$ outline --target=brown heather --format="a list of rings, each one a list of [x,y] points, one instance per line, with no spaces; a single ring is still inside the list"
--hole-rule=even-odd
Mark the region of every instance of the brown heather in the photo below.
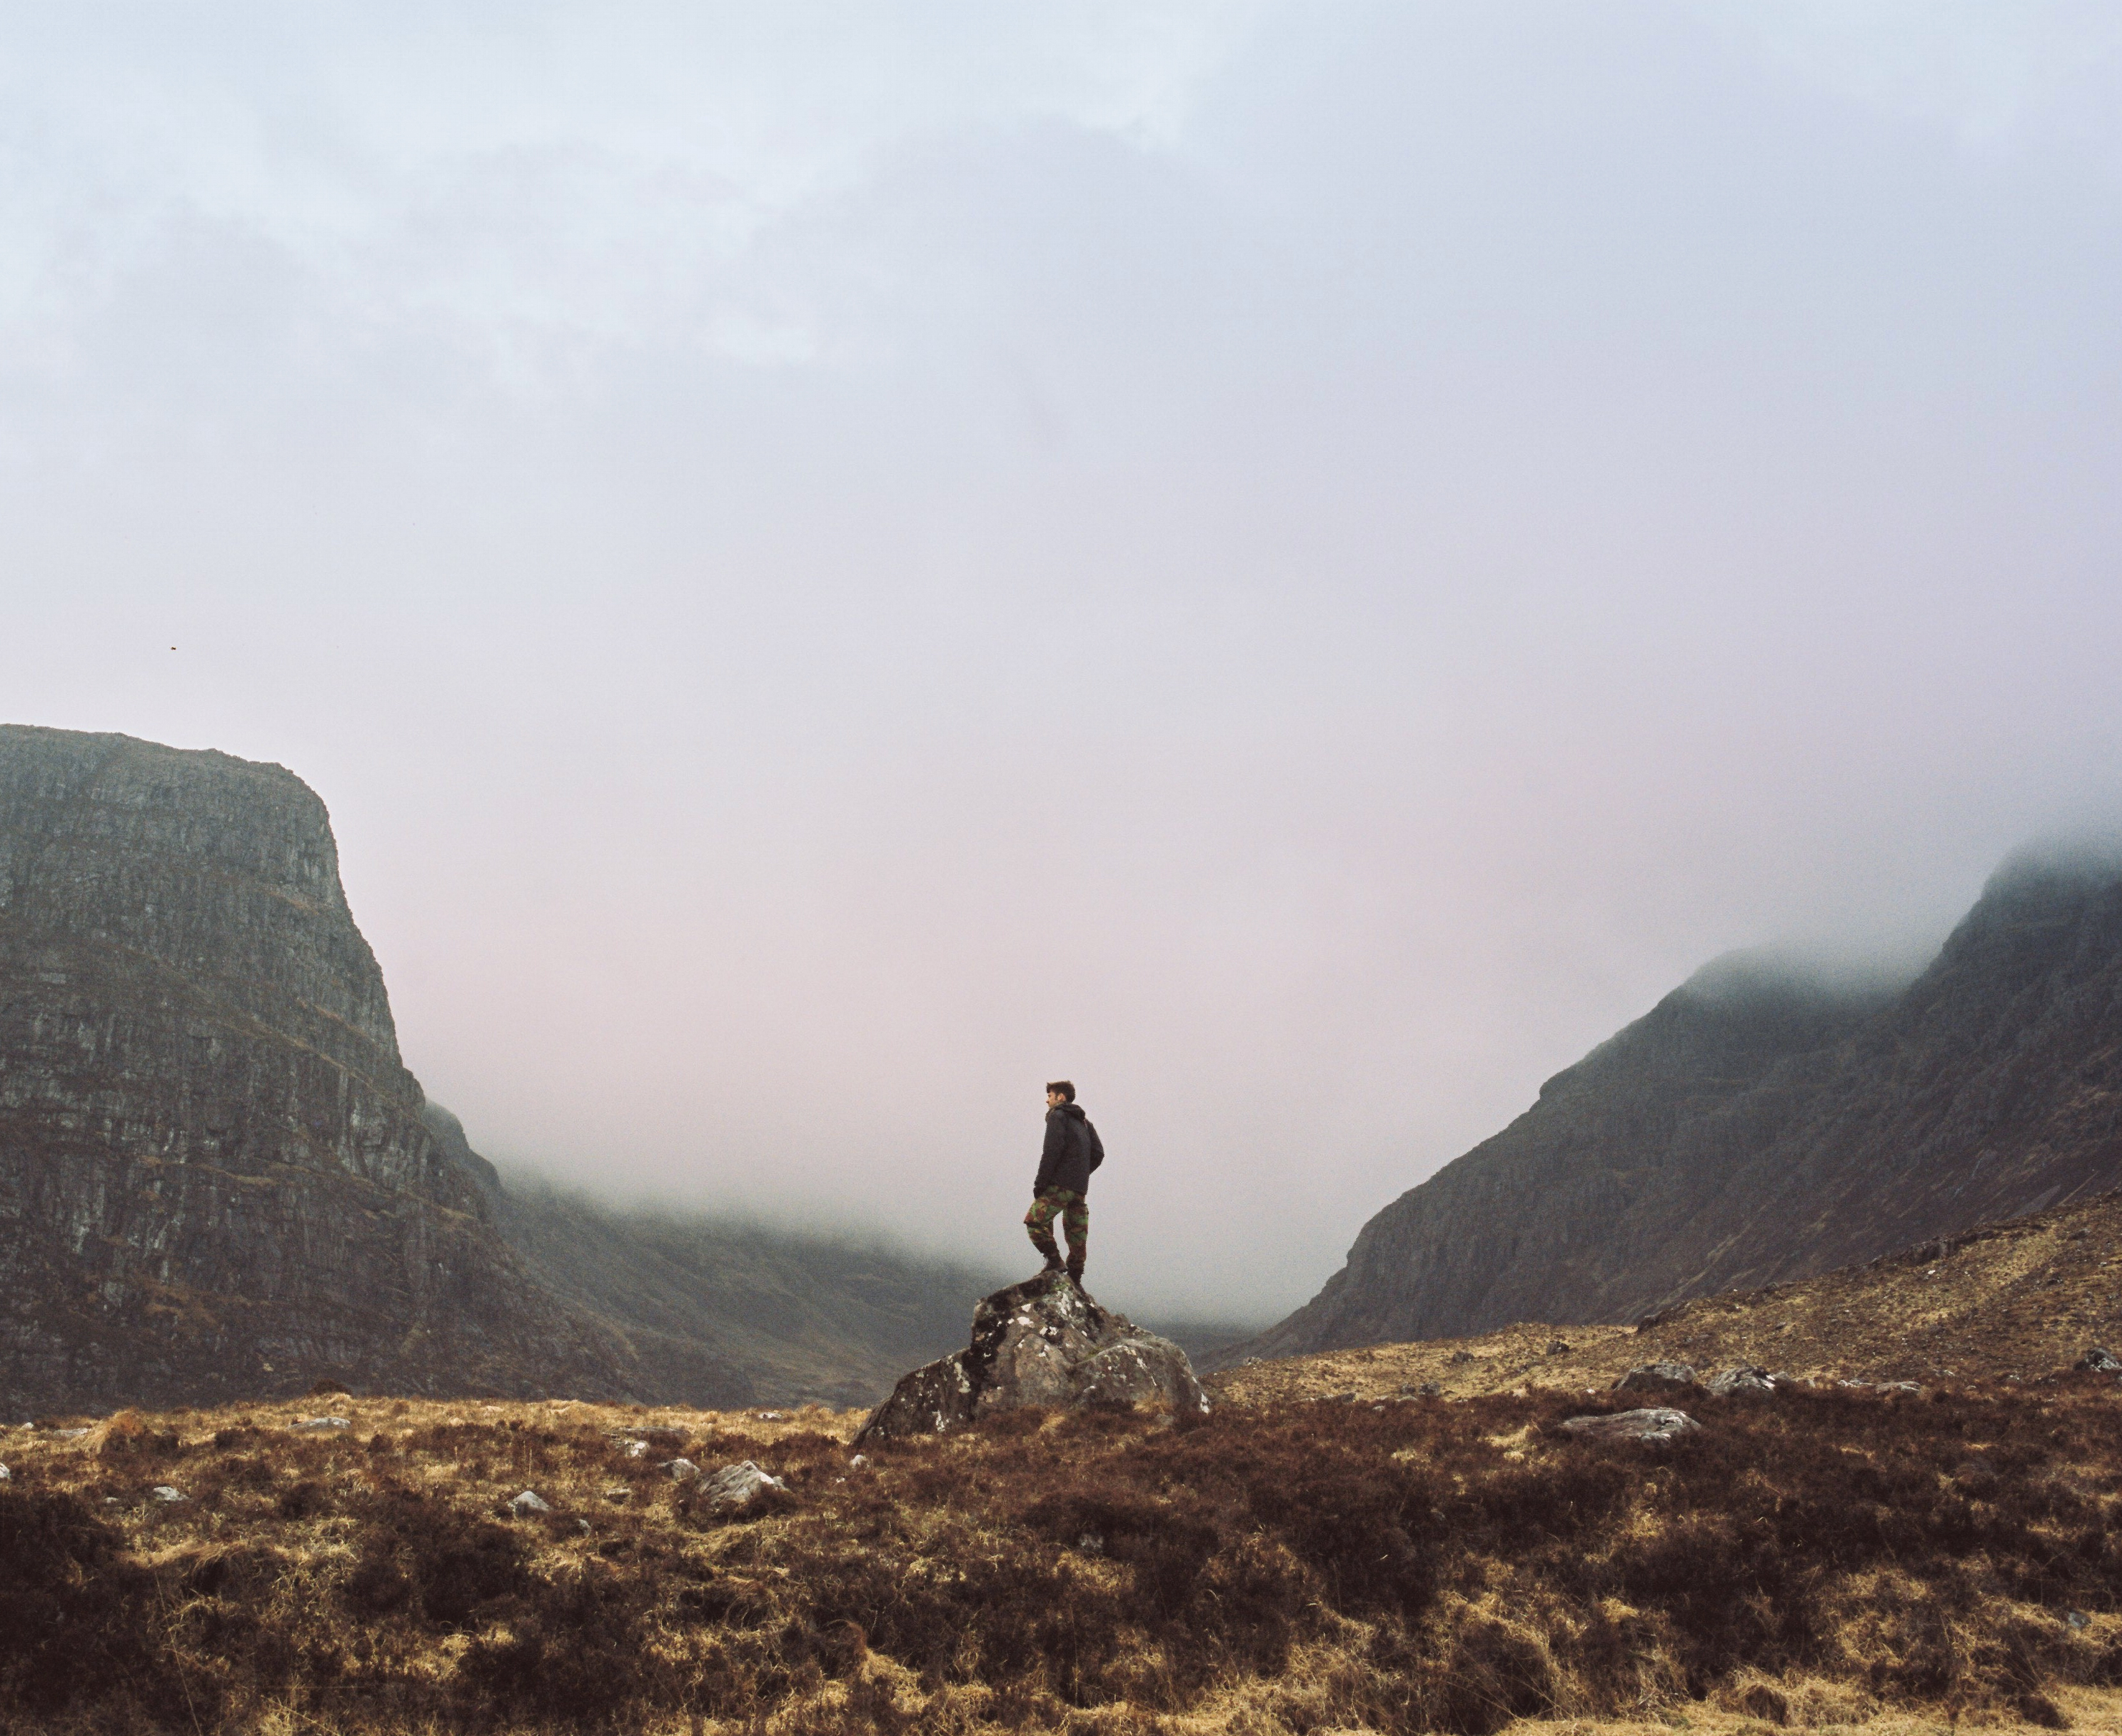
[[[1897,1398],[1830,1390],[1696,1404],[1705,1429],[1661,1451],[1586,1445],[1553,1426],[1596,1402],[1555,1395],[1228,1407],[1199,1421],[1124,1412],[1017,1412],[962,1436],[883,1445],[851,1466],[852,1413],[643,1412],[575,1405],[340,1401],[354,1428],[330,1437],[289,1432],[294,1411],[122,1415],[68,1442],[46,1430],[0,1435],[0,1727],[34,1731],[754,1731],[795,1736],[843,1732],[1494,1731],[1521,1718],[1761,1731],[1771,1725],[2110,1723],[2122,1668],[2122,1412],[2113,1384],[2082,1374],[2035,1393],[2007,1388]],[[723,1521],[657,1466],[679,1450],[708,1468],[747,1457],[788,1480],[789,1495],[757,1515]],[[608,1431],[666,1430],[648,1456],[629,1458]],[[506,1499],[527,1486],[555,1509],[533,1519],[507,1517]]]

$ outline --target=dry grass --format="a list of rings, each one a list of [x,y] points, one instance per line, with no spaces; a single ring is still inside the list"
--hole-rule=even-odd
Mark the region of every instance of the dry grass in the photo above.
[[[1352,1391],[1362,1398],[1387,1397],[1433,1382],[1449,1397],[1544,1387],[1568,1393],[1605,1388],[1634,1365],[1657,1360],[1686,1360],[1704,1371],[1752,1364],[1829,1384],[1845,1378],[1927,1384],[2031,1380],[2069,1366],[2092,1344],[2106,1344],[2122,1355],[2122,1199],[2110,1194],[2044,1215],[1981,1228],[1951,1240],[1793,1284],[1704,1298],[1675,1309],[1639,1330],[1633,1325],[1521,1323],[1467,1340],[1371,1346],[1236,1367],[1211,1379],[1211,1389],[1240,1402],[1263,1403]]]
[[[588,1728],[829,1736],[836,1732],[1453,1730],[1484,1736],[1521,1719],[1591,1732],[1625,1722],[1759,1736],[1772,1726],[1932,1728],[1947,1720],[2108,1725],[2122,1668],[2122,1416],[2111,1385],[2078,1376],[2041,1395],[2003,1389],[1915,1401],[1833,1392],[1703,1406],[1704,1433],[1657,1451],[1588,1446],[1553,1429],[1583,1403],[1555,1397],[1231,1407],[1198,1422],[1124,1412],[1022,1412],[949,1440],[890,1444],[850,1463],[854,1413],[646,1412],[573,1405],[332,1401],[355,1426],[331,1436],[291,1431],[298,1407],[115,1418],[72,1440],[46,1430],[0,1435],[0,1726],[35,1730],[504,1731]],[[790,1485],[765,1511],[727,1519],[660,1468],[677,1451],[708,1468],[751,1458]],[[509,1517],[506,1498],[529,1487],[554,1510]],[[614,1437],[669,1430],[639,1458]]]

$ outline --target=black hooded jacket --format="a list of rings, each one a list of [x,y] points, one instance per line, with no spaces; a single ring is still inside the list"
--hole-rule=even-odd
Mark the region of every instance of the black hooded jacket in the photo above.
[[[1035,1194],[1062,1188],[1087,1196],[1091,1172],[1102,1161],[1104,1153],[1099,1136],[1081,1107],[1072,1102],[1049,1108],[1046,1115],[1044,1147],[1034,1189]]]

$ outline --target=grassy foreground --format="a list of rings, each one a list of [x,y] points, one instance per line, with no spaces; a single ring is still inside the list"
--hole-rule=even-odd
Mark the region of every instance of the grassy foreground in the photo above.
[[[1618,1404],[1542,1392],[1450,1400],[1231,1405],[1199,1421],[1128,1412],[1019,1412],[957,1438],[883,1445],[851,1462],[855,1413],[651,1412],[580,1405],[322,1400],[354,1425],[327,1435],[291,1430],[307,1406],[115,1418],[66,1440],[50,1427],[0,1435],[0,1728],[43,1731],[758,1731],[783,1736],[849,1731],[1492,1731],[1529,1719],[1587,1733],[1634,1725],[1760,1736],[1771,1726],[1873,1726],[1878,1736],[1961,1721],[2122,1729],[2122,1406],[2112,1383],[2078,1375],[2039,1393],[2006,1388],[1913,1398],[1827,1391],[1699,1403],[1704,1431],[1662,1449],[1590,1445],[1554,1431],[1561,1417]],[[661,1467],[679,1452],[708,1470],[747,1458],[786,1480],[789,1492],[732,1519]],[[516,1518],[504,1502],[527,1487],[554,1510]]]

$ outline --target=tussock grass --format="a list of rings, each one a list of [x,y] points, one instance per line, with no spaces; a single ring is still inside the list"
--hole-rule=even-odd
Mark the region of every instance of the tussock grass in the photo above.
[[[1703,1404],[1704,1432],[1656,1450],[1591,1445],[1554,1429],[1590,1402],[1545,1393],[1381,1404],[1296,1402],[1181,1420],[1124,1411],[1015,1413],[958,1437],[880,1444],[851,1464],[854,1413],[649,1413],[585,1406],[334,1401],[355,1426],[329,1435],[292,1432],[292,1411],[119,1416],[72,1441],[16,1430],[0,1444],[0,1729],[45,1731],[517,1731],[585,1729],[834,1736],[849,1732],[1449,1731],[1488,1736],[1520,1719],[1740,1732],[1960,1720],[2059,1727],[2073,1715],[2101,1722],[2122,1678],[2122,1409],[2112,1384],[2077,1376],[2040,1395],[2003,1390],[1911,1398],[1830,1392]],[[731,1518],[661,1468],[679,1453],[709,1469],[746,1458],[788,1481],[789,1494]],[[529,1487],[553,1510],[516,1517],[507,1499]]]

